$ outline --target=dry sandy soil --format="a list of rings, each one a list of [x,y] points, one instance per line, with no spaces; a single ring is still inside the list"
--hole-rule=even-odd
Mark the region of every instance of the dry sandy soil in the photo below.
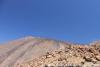
[[[46,39],[30,37],[26,37],[24,38],[23,38],[9,42],[2,45],[0,45],[0,67],[100,67],[100,42],[98,41],[91,43],[88,45],[84,45],[68,43],[60,41],[50,39]]]

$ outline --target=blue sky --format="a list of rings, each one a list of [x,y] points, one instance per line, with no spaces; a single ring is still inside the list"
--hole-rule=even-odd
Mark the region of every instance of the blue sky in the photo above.
[[[68,41],[79,43],[88,43],[92,41],[99,40],[100,38],[100,0],[0,0],[0,42],[4,42],[18,38],[26,36],[32,35],[36,37],[40,37],[51,38],[59,40],[63,40]]]

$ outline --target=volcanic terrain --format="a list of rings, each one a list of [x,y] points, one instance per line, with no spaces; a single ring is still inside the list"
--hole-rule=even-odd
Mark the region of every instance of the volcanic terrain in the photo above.
[[[91,43],[87,45],[75,44],[61,41],[57,40],[41,38],[39,38],[28,36],[30,37],[27,37],[19,39],[12,41],[9,42],[2,45],[0,45],[0,67],[100,67],[100,41],[98,41]]]

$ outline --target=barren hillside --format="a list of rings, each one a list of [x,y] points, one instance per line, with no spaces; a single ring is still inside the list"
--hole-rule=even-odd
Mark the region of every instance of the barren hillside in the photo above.
[[[82,45],[76,44],[76,45],[68,43],[67,43],[60,41],[48,39],[37,38],[31,37],[27,37],[23,38],[9,42],[5,44],[0,46],[0,67],[49,67],[53,66],[51,67],[57,67],[59,66],[66,67],[64,66],[69,67],[71,66],[76,67],[100,67],[100,43],[99,41],[92,43],[89,45]]]

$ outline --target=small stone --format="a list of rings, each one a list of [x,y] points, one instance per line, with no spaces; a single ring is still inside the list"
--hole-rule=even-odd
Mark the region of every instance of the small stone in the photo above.
[[[99,62],[100,60],[100,56],[98,56],[100,55],[96,56],[96,58]]]
[[[87,56],[84,57],[84,58],[87,62],[91,62],[92,61],[91,57]]]
[[[52,56],[53,55],[50,55],[46,56],[46,58],[51,58]]]
[[[91,58],[92,62],[95,63],[98,61],[94,58]]]

